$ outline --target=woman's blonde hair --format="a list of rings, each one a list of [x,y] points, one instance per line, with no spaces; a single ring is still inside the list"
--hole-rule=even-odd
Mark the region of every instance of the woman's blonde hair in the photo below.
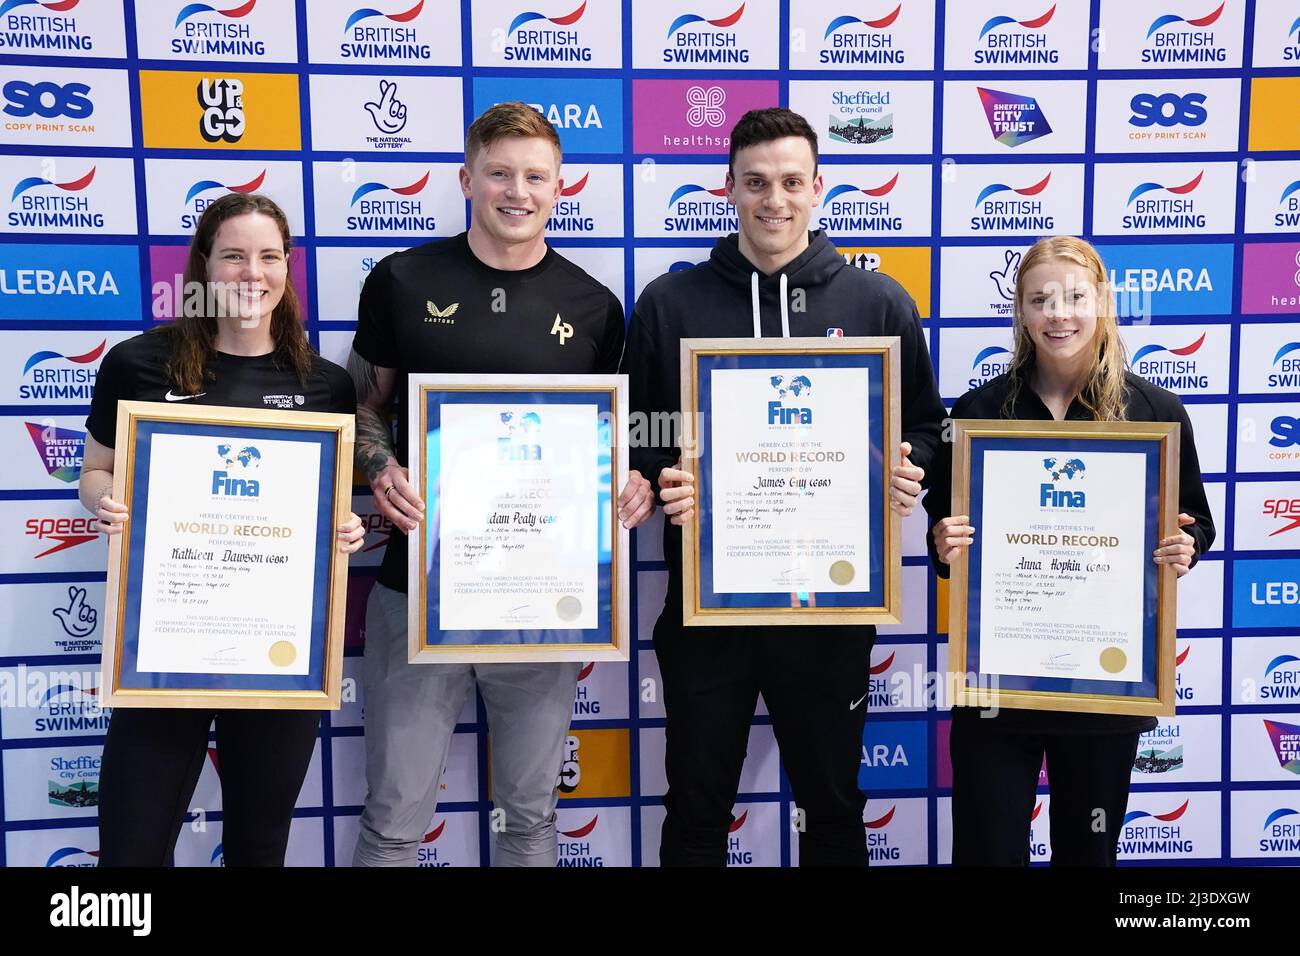
[[[1057,236],[1040,239],[1024,255],[1017,271],[1014,305],[1014,349],[1010,369],[1010,387],[1003,408],[1004,417],[1011,417],[1018,393],[1035,359],[1035,346],[1024,325],[1022,298],[1026,294],[1025,277],[1036,266],[1053,260],[1064,260],[1087,269],[1096,287],[1097,328],[1093,340],[1092,362],[1078,399],[1097,421],[1123,421],[1126,417],[1124,400],[1127,359],[1125,346],[1119,334],[1114,296],[1102,260],[1094,247],[1086,241],[1072,236]]]

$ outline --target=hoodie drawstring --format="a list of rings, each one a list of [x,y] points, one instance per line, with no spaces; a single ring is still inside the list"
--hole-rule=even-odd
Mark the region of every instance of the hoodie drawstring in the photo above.
[[[759,273],[755,270],[751,275],[751,295],[753,330],[754,338],[762,338],[760,311],[759,286]],[[780,300],[782,335],[785,339],[790,337],[790,331],[787,296],[787,275],[783,272],[780,276]]]

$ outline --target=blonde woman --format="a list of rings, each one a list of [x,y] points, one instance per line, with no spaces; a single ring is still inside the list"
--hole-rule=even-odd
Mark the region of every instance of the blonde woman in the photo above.
[[[957,399],[951,417],[986,419],[1176,422],[1180,424],[1179,532],[1160,541],[1151,559],[1158,564],[1171,564],[1180,578],[1211,545],[1215,536],[1188,417],[1178,397],[1129,372],[1105,269],[1094,247],[1081,239],[1065,236],[1041,239],[1023,257],[1015,283],[1014,354],[1009,371]],[[953,865],[1027,866],[1030,823],[1044,754],[1050,783],[1050,829],[1053,865],[1113,865],[1128,798],[1129,779],[1141,733],[1156,727],[1155,718],[1003,709],[994,714],[960,706],[953,710],[950,744],[953,773]],[[966,515],[951,516],[951,454],[937,456],[932,489],[923,501],[931,520],[931,558],[940,576],[947,577],[949,565],[978,533]]]

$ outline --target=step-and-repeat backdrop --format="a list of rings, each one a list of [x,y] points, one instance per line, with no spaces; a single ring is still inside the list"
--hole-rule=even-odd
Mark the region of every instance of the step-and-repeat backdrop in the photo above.
[[[826,192],[816,217],[855,267],[892,274],[917,300],[947,402],[1006,368],[1013,282],[1022,252],[1042,234],[1081,233],[1100,245],[1120,298],[1134,370],[1182,396],[1190,412],[1219,534],[1213,550],[1179,586],[1178,713],[1142,740],[1119,851],[1124,862],[1300,863],[1300,219],[1300,3],[1289,0],[358,0],[6,0],[0,3],[0,765],[0,861],[10,865],[94,865],[99,761],[108,714],[96,705],[107,546],[75,499],[87,407],[105,349],[177,312],[184,244],[204,206],[230,190],[266,192],[286,209],[299,245],[292,266],[320,352],[341,363],[349,350],[360,283],[384,254],[467,227],[456,177],[467,122],[491,103],[520,98],[548,115],[564,140],[566,187],[547,230],[558,248],[631,303],[654,276],[704,260],[715,237],[738,227],[721,194],[730,127],[747,108],[784,103],[808,117],[820,135]],[[649,637],[666,589],[658,529],[636,536],[634,660],[583,669],[560,786],[561,866],[655,864],[665,789],[662,697]],[[873,864],[943,864],[950,858],[948,719],[929,676],[945,665],[946,594],[925,561],[922,521],[907,521],[904,624],[883,629],[875,655],[859,782],[869,795],[864,821]],[[324,866],[350,860],[364,788],[363,611],[389,529],[361,492],[353,503],[371,530],[350,577],[346,707],[325,718],[293,826],[289,862]],[[466,707],[420,856],[427,866],[486,863],[492,832],[484,713]],[[728,850],[733,866],[795,863],[791,800],[767,717],[755,718]],[[182,865],[222,863],[218,753],[211,751],[175,855]],[[1032,829],[1032,859],[1050,858],[1045,778]]]

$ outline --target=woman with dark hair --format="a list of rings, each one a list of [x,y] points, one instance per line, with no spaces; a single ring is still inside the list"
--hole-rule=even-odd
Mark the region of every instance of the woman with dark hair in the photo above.
[[[1008,371],[960,397],[952,408],[952,418],[986,419],[1171,422],[1180,424],[1179,531],[1160,540],[1151,560],[1172,566],[1181,578],[1216,538],[1187,413],[1177,397],[1129,371],[1105,268],[1095,249],[1084,240],[1063,236],[1040,240],[1024,255],[1015,280],[1013,358]],[[954,707],[951,727],[953,864],[1019,866],[1028,864],[1030,823],[1042,764],[1046,754],[1050,792],[1050,831],[1053,865],[1114,865],[1140,733],[1155,728],[1156,718],[1084,713]],[[932,488],[923,502],[931,520],[931,559],[941,577],[971,544],[976,531],[966,515],[950,516],[952,453],[936,456]]]
[[[300,305],[289,277],[290,230],[281,208],[264,196],[229,194],[208,206],[198,224],[185,267],[184,298],[176,321],[118,344],[104,358],[92,398],[79,498],[107,534],[122,533],[128,518],[125,506],[111,498],[117,402],[135,400],[355,414],[355,391],[347,372],[315,354],[304,330]],[[292,812],[316,743],[319,711],[297,711],[119,708],[113,713],[105,742],[99,790],[100,865],[168,866],[208,749],[210,727],[215,722],[222,795],[224,860],[230,865],[283,866]],[[346,554],[359,549],[365,533],[359,518],[354,514],[338,531],[338,548]]]

